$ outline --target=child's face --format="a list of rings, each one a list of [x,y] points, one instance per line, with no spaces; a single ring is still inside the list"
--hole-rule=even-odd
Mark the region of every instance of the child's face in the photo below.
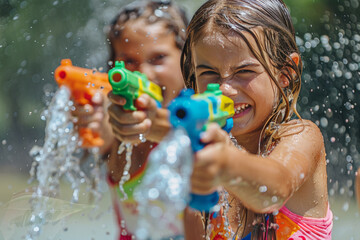
[[[233,34],[226,37],[220,33],[211,33],[202,38],[193,46],[192,50],[194,57],[195,71],[197,86],[200,92],[205,91],[208,83],[219,83],[223,94],[233,99],[235,105],[234,126],[232,132],[235,137],[244,134],[260,134],[262,128],[273,110],[276,100],[277,92],[277,88],[264,68],[257,59],[243,40],[239,37]],[[249,36],[244,34],[254,47],[256,42]]]
[[[154,82],[159,85],[163,90],[163,95],[164,99],[163,106],[166,106],[173,98],[177,96],[180,90],[184,87],[184,83],[181,72],[180,65],[180,59],[181,51],[176,47],[174,34],[167,29],[164,24],[160,22],[148,25],[144,20],[135,20],[126,24],[119,39],[114,43],[114,47],[116,55],[116,60],[124,60],[126,68],[132,71],[139,71],[145,74],[149,80]]]

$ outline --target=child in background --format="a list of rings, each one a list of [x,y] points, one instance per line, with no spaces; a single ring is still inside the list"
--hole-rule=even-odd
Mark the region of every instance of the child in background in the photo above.
[[[182,70],[187,86],[193,88],[198,92],[204,92],[208,83],[219,83],[223,94],[233,99],[235,105],[234,126],[231,131],[241,148],[234,146],[226,133],[216,124],[211,125],[203,135],[201,140],[208,145],[196,154],[192,178],[192,192],[199,194],[209,194],[220,186],[227,191],[230,205],[226,216],[219,214],[211,214],[207,223],[211,223],[209,235],[210,239],[331,239],[332,223],[332,215],[328,200],[325,152],[322,134],[316,125],[308,120],[301,119],[296,110],[296,104],[300,90],[302,64],[295,40],[295,34],[289,12],[282,0],[257,1],[253,0],[210,0],[200,7],[193,17],[187,30],[187,36],[182,56]],[[190,227],[200,229],[204,225],[192,223]],[[229,227],[222,227],[226,218],[229,218]],[[291,119],[294,113],[300,119]]]
[[[156,83],[162,88],[164,100],[162,104],[164,108],[185,86],[181,73],[180,64],[180,57],[185,38],[185,31],[187,24],[186,12],[172,1],[166,0],[160,1],[150,0],[148,1],[136,1],[122,8],[109,27],[108,37],[110,44],[110,68],[114,66],[115,61],[124,61],[127,69],[133,71],[139,71],[145,74],[149,80]],[[131,112],[124,111],[122,107],[125,103],[126,99],[109,93],[109,99],[97,93],[92,100],[95,105],[76,106],[76,110],[72,113],[78,118],[78,127],[89,127],[101,133],[105,143],[100,150],[101,154],[106,155],[110,153],[106,160],[108,164],[109,183],[113,197],[114,207],[119,225],[120,239],[131,239],[137,218],[137,204],[129,193],[127,200],[120,200],[124,197],[119,188],[118,184],[122,177],[126,162],[125,153],[118,155],[118,147],[122,141],[129,142],[136,144],[133,149],[131,158],[132,162],[129,171],[131,178],[125,185],[130,185],[139,178],[145,167],[147,156],[156,143],[161,140],[170,128],[168,120],[168,111],[157,107],[156,103],[145,94],[136,100],[136,106],[143,110]],[[138,136],[143,133],[148,141],[143,144]],[[111,103],[107,113],[103,108],[110,99]]]
[[[187,21],[185,12],[171,1],[136,1],[122,8],[110,26],[108,36],[111,51],[110,60],[112,67],[116,61],[124,61],[127,69],[131,71],[139,71],[145,74],[149,80],[156,83],[162,88],[164,100],[162,104],[164,108],[185,86],[181,73],[180,64],[181,51],[185,40],[185,32]],[[158,141],[166,134],[170,127],[168,120],[168,111],[157,107],[155,101],[150,101],[150,97],[145,94],[138,98],[135,105],[143,111],[125,112],[122,107],[125,103],[126,99],[109,93],[109,99],[112,103],[106,113],[103,108],[104,102],[108,100],[100,95],[95,95],[93,101],[97,105],[93,106],[78,107],[74,114],[79,118],[78,125],[90,127],[99,131],[105,140],[105,144],[100,150],[102,154],[110,153],[107,159],[108,165],[109,183],[113,197],[114,207],[119,225],[120,239],[132,239],[137,219],[137,205],[132,196],[132,189],[127,191],[128,199],[124,199],[123,193],[119,189],[118,184],[122,177],[126,162],[125,153],[118,155],[119,144],[123,141],[137,144],[132,151],[130,174],[131,178],[125,185],[129,186],[136,183],[143,172],[148,154]],[[143,134],[148,141],[142,143],[138,134]],[[110,117],[113,133],[108,123]]]

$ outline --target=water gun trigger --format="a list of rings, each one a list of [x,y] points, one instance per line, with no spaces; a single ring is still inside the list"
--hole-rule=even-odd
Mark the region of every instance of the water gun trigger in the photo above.
[[[79,135],[81,136],[82,142],[82,146],[86,148],[97,147],[99,147],[103,145],[104,144],[104,140],[100,137],[99,133],[89,128],[79,128]]]
[[[233,125],[233,118],[228,118],[226,121],[225,127],[224,125],[222,129],[228,133],[230,133],[231,129],[232,131]]]

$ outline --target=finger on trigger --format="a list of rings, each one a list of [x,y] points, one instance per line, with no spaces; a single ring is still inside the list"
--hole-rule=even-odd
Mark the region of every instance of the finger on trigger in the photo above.
[[[156,101],[157,100],[152,99],[149,95],[145,94],[142,94],[136,101],[135,103],[137,107],[141,108],[139,109],[149,110],[153,110],[157,108],[158,107]]]
[[[126,101],[127,100],[123,97],[118,95],[113,94],[111,90],[108,94],[108,99],[113,103],[117,105],[121,105],[121,106],[125,105]]]
[[[93,114],[94,110],[93,106],[90,105],[90,104],[86,104],[82,106],[80,105],[76,106],[74,112],[73,110],[73,115],[78,116],[87,116]]]
[[[94,104],[98,105],[102,105],[103,101],[103,96],[101,92],[97,91],[92,97],[91,100]]]

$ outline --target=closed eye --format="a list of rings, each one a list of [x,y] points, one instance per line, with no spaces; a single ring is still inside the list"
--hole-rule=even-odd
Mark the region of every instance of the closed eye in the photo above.
[[[205,71],[199,74],[201,75],[198,76],[205,76],[218,75],[218,73],[213,71]]]
[[[159,54],[149,60],[148,62],[153,65],[162,65],[164,60],[166,56],[167,55],[161,54]]]
[[[236,74],[253,73],[255,73],[255,71],[247,69],[243,69],[236,72]]]

